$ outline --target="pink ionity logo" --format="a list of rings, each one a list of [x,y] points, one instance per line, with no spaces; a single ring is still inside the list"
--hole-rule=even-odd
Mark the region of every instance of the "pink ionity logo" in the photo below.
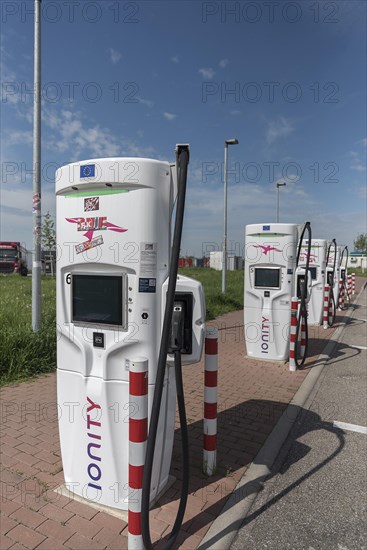
[[[94,217],[86,218],[82,217],[72,218],[64,218],[70,223],[77,224],[77,231],[85,231],[84,236],[90,241],[92,240],[94,231],[105,230],[109,230],[122,233],[128,231],[125,229],[112,223],[107,221],[107,217],[102,216],[100,217]]]
[[[314,253],[310,253],[303,251],[301,251],[301,259],[303,262],[305,258],[306,261],[308,257],[309,259],[309,260],[311,263],[315,261],[316,261],[316,255]]]
[[[282,252],[281,250],[276,248],[269,245],[266,246],[262,245],[252,245],[257,248],[261,248],[264,255],[266,255],[271,251],[275,251]]]

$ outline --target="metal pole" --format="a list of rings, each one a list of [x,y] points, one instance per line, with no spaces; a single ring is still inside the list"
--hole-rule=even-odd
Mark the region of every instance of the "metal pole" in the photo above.
[[[276,216],[276,223],[280,222],[279,221],[279,189],[280,189],[278,185],[277,186],[277,199]]]
[[[34,46],[34,117],[33,140],[33,239],[34,249],[32,271],[32,327],[34,332],[39,331],[41,327],[41,310],[42,306],[41,295],[41,0],[35,0]]]
[[[222,293],[226,293],[226,279],[227,257],[227,190],[228,168],[228,145],[229,144],[225,143],[224,150],[224,238],[223,243],[222,266]]]

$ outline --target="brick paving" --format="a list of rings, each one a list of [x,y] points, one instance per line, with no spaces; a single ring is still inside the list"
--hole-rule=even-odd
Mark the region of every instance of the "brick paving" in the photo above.
[[[288,364],[276,364],[245,358],[245,348],[243,336],[243,311],[226,314],[211,323],[219,328],[218,446],[218,468],[215,476],[208,478],[202,474],[203,363],[184,367],[184,380],[190,440],[191,476],[187,509],[178,543],[179,548],[195,550],[246,470],[258,452],[324,347],[327,339],[331,339],[344,314],[337,316],[335,328],[325,330],[321,327],[310,327],[310,355],[304,370],[293,373],[288,373]],[[58,433],[55,373],[31,381],[4,388],[1,392],[1,487],[0,546],[1,550],[43,549],[47,550],[68,549],[105,549],[114,550],[127,548],[127,524],[123,521],[54,492],[63,482]],[[181,472],[181,455],[178,429],[176,429],[171,473],[178,479],[152,510],[150,516],[152,538],[160,548],[174,521],[179,499]],[[356,292],[361,288],[364,279],[357,278]]]

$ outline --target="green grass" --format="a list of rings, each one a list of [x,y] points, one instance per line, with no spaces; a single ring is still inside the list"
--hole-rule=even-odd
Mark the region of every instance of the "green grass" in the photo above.
[[[55,277],[42,277],[42,330],[35,334],[32,329],[32,277],[21,277],[17,275],[0,275],[0,385],[26,380],[42,373],[53,371],[56,367],[56,340],[55,319],[56,315],[55,292]],[[227,272],[227,293],[223,296],[221,290],[221,272],[210,269],[194,268],[180,269],[180,274],[188,276],[200,281],[204,285],[207,313],[207,320],[213,319],[219,315],[235,310],[243,308],[243,271]]]
[[[244,276],[243,270],[227,271],[226,292],[224,296],[221,291],[222,285],[222,272],[207,268],[181,268],[178,273],[197,280],[201,282],[204,288],[206,304],[206,319],[211,320],[222,314],[241,309],[243,308]]]
[[[54,370],[56,366],[55,293],[55,278],[46,276],[42,281],[42,330],[35,334],[32,329],[32,310],[31,306],[32,286],[32,277],[22,277],[18,275],[0,275],[0,371],[0,381],[1,385],[30,378],[39,374]]]
[[[367,275],[367,271],[366,268],[362,273],[362,269],[360,268],[348,268],[348,274],[355,273],[356,276],[365,277],[366,279]]]

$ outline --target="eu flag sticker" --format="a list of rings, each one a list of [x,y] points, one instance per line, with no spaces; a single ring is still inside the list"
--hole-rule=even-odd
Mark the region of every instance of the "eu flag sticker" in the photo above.
[[[270,225],[264,225],[263,227],[263,231],[267,231],[270,230]]]
[[[95,177],[95,165],[93,164],[89,164],[91,165],[86,165],[80,166],[80,178],[91,178]]]

